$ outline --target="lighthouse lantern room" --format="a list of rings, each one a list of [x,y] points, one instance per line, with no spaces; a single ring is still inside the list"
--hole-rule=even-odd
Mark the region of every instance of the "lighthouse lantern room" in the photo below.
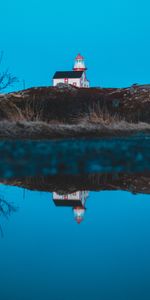
[[[78,54],[76,58],[75,59],[74,67],[73,70],[76,71],[86,71],[87,70],[86,66],[85,68],[84,57],[79,54]]]
[[[54,74],[53,79],[53,86],[55,86],[59,84],[59,83],[63,83],[73,85],[78,87],[82,87],[89,88],[89,82],[86,77],[86,71],[87,69],[85,65],[84,58],[84,57],[79,54],[78,54],[75,59],[74,66],[72,71],[58,71]]]

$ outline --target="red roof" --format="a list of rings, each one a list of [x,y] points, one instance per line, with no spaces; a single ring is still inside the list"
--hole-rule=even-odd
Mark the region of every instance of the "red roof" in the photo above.
[[[79,59],[84,60],[84,57],[79,54],[78,54],[76,58],[77,61]]]
[[[76,220],[79,225],[83,220],[83,218],[79,217],[77,217]]]
[[[79,224],[84,220],[83,216],[76,216],[75,219],[78,224]]]

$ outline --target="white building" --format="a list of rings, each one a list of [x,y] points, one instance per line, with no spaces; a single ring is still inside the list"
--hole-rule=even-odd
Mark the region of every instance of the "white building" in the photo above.
[[[53,200],[56,206],[71,206],[73,209],[75,219],[78,224],[79,224],[83,221],[86,208],[85,207],[86,200],[89,194],[89,192],[87,191],[79,191],[69,194],[59,194],[55,192],[53,192]]]
[[[89,88],[89,82],[86,77],[86,72],[87,68],[85,67],[84,58],[84,57],[79,54],[78,54],[75,60],[74,66],[72,71],[58,71],[54,74],[53,79],[53,86],[55,86],[60,83],[63,83],[73,85],[78,87],[82,87]]]

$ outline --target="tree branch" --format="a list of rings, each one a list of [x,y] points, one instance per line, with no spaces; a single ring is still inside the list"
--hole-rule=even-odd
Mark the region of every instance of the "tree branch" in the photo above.
[[[6,71],[0,72],[0,91],[4,90],[5,89],[10,86],[11,86],[15,83],[18,82],[18,81],[17,77],[14,76],[10,73],[8,69],[4,70]],[[3,58],[4,54],[3,51],[1,51],[0,56],[0,65],[1,65]]]

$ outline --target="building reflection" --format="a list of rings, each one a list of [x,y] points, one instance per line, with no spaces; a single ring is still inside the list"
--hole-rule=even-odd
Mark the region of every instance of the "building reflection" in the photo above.
[[[53,193],[53,200],[56,206],[68,207],[72,207],[74,215],[74,218],[79,225],[82,221],[83,221],[86,209],[85,205],[86,203],[86,201],[89,195],[89,192],[87,191],[78,191],[73,193],[67,194],[62,194],[54,192]]]

